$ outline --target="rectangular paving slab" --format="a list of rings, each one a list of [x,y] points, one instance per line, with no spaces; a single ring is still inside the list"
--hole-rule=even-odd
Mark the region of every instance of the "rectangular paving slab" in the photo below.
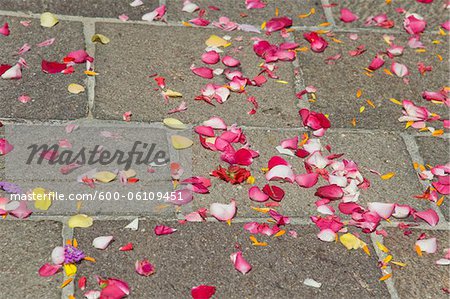
[[[363,25],[368,17],[373,17],[381,14],[386,13],[389,20],[393,20],[395,25],[392,29],[403,31],[403,22],[406,14],[401,14],[396,11],[397,8],[402,8],[407,12],[412,13],[416,13],[424,17],[428,24],[427,25],[426,31],[437,31],[440,23],[442,23],[448,20],[448,13],[444,7],[444,2],[440,1],[431,1],[431,3],[425,4],[418,1],[401,0],[393,1],[387,5],[385,1],[371,0],[341,0],[338,5],[332,8],[333,14],[335,21],[339,27],[350,28],[379,28],[377,27],[367,27]],[[345,23],[340,20],[340,8],[346,8],[350,10],[360,18],[353,23]]]
[[[203,284],[215,286],[217,289],[215,297],[220,298],[295,298],[306,297],[327,298],[334,297],[345,298],[357,293],[363,297],[372,297],[385,298],[389,297],[385,284],[378,281],[380,272],[376,265],[376,258],[367,256],[362,250],[349,251],[339,244],[322,242],[317,239],[315,228],[308,226],[291,226],[287,228],[298,231],[298,238],[293,238],[286,234],[278,238],[260,238],[269,244],[265,247],[253,247],[248,239],[249,234],[243,230],[242,223],[229,226],[223,223],[189,223],[182,225],[175,223],[140,221],[139,230],[135,232],[124,229],[128,222],[96,221],[92,227],[85,229],[75,229],[75,235],[82,249],[97,260],[97,264],[85,263],[79,266],[79,275],[87,276],[89,286],[93,288],[95,284],[93,276],[116,277],[127,281],[131,287],[131,298],[188,298],[192,287]],[[230,254],[237,252],[237,245],[243,252],[243,256],[252,266],[252,270],[244,276],[235,270],[230,260]],[[139,276],[134,270],[135,261],[147,258],[156,268],[156,273],[149,277]],[[90,245],[94,237],[112,235],[116,239],[106,250],[96,250]],[[164,224],[179,229],[173,235],[155,236],[153,229],[156,224]],[[306,286],[302,283],[306,278],[311,278],[323,284],[319,289]],[[133,251],[122,252],[117,249],[131,241],[134,245]],[[80,296],[81,292],[77,290],[75,295]],[[369,245],[371,252],[375,251]]]
[[[418,144],[420,153],[424,161],[424,163],[433,166],[446,164],[450,162],[450,146],[449,139],[445,138],[421,137],[415,139]],[[440,207],[443,213],[447,220],[450,220],[450,205],[449,203],[450,197],[446,196],[441,206]]]
[[[444,256],[443,251],[449,247],[450,236],[449,231],[429,230],[426,231],[417,229],[413,229],[410,236],[403,235],[402,231],[397,228],[387,229],[388,234],[383,243],[390,249],[390,253],[393,257],[393,261],[399,261],[407,264],[405,267],[392,265],[394,283],[400,298],[448,298],[448,294],[443,291],[443,287],[448,290],[450,287],[449,270],[448,266],[436,265],[435,262]],[[427,238],[436,237],[438,248],[435,254],[428,254],[424,252],[422,257],[418,256],[415,250],[415,243],[420,234],[425,233]]]
[[[246,87],[248,95],[256,97],[260,107],[255,115],[246,114],[253,108],[244,94],[232,93],[225,103],[213,106],[201,101],[194,101],[195,97],[201,94],[200,90],[208,83],[225,84],[226,80],[222,76],[217,76],[212,80],[204,79],[193,74],[190,69],[191,65],[202,66],[201,57],[206,47],[205,42],[212,34],[220,36],[228,35],[232,37],[232,45],[224,50],[228,54],[241,60],[243,75],[252,78],[260,73],[262,60],[257,57],[252,49],[253,41],[249,38],[261,35],[196,28],[168,27],[155,26],[106,24],[98,23],[95,28],[110,38],[111,42],[107,46],[102,45],[96,48],[97,71],[101,73],[96,79],[94,115],[98,119],[122,119],[122,114],[127,111],[132,111],[134,121],[159,121],[168,116],[168,111],[179,106],[182,100],[186,102],[188,107],[187,112],[177,113],[175,117],[186,123],[197,123],[205,119],[205,115],[221,115],[227,122],[258,126],[266,126],[270,120],[271,126],[286,127],[298,125],[297,111],[294,106],[295,92],[293,86],[293,69],[290,62],[277,63],[279,68],[276,72],[280,80],[288,81],[288,85],[271,80],[261,87]],[[153,78],[148,77],[155,74],[165,77],[166,88],[182,93],[183,99],[170,99],[166,104]],[[210,67],[215,68],[224,68],[220,63]],[[243,36],[243,41],[235,40],[237,36]],[[280,38],[273,38],[280,43]]]
[[[250,24],[259,28],[263,22],[269,21],[270,19],[275,17],[275,12],[278,7],[279,17],[286,16],[291,17],[294,26],[313,26],[327,21],[322,8],[320,1],[266,1],[266,7],[262,9],[246,9],[245,1],[235,0],[220,1],[220,0],[201,0],[197,1],[191,1],[207,11],[204,18],[212,21],[218,21],[220,17],[228,17],[233,22],[240,24]],[[183,12],[182,9],[183,8],[182,1],[168,0],[167,2],[168,10],[167,15],[170,22],[178,21],[179,22],[197,18],[198,12],[191,13]],[[316,12],[307,18],[299,18],[298,15],[309,13],[312,8]],[[209,9],[210,5],[219,8],[220,10]]]
[[[38,269],[46,263],[51,262],[51,252],[55,246],[61,246],[63,243],[61,236],[62,225],[58,222],[46,221],[4,221],[0,223],[1,234],[0,249],[2,253],[0,257],[0,284],[3,286],[2,291],[2,298],[46,298],[57,299],[61,298],[61,289],[58,288],[63,280],[63,274],[59,273],[51,277],[46,278],[38,276]]]
[[[69,84],[74,83],[80,84],[86,87],[86,77],[83,73],[84,65],[75,65],[75,73],[69,74],[44,74],[41,68],[41,60],[62,62],[64,58],[69,52],[84,49],[83,23],[62,21],[52,28],[45,28],[41,27],[38,19],[29,19],[0,16],[0,23],[8,22],[11,32],[10,36],[2,36],[0,47],[1,59],[0,64],[15,65],[20,57],[26,60],[28,68],[22,68],[22,78],[17,80],[0,80],[0,93],[2,97],[0,104],[0,117],[5,118],[44,119],[73,119],[87,116],[87,94],[83,93],[77,95],[69,93],[67,89]],[[54,44],[46,47],[39,47],[35,45],[51,38],[55,38]],[[31,50],[19,56],[16,54],[25,43],[31,46]],[[27,103],[22,103],[18,99],[22,94],[31,97],[31,101]],[[31,21],[30,26],[26,27],[20,24],[19,21]]]
[[[124,14],[128,15],[133,20],[140,20],[143,14],[150,12],[160,5],[158,0],[150,0],[144,1],[143,5],[136,7],[132,7],[128,4],[133,1],[121,0],[112,2],[109,0],[82,0],[78,1],[62,2],[58,0],[45,0],[29,1],[3,0],[0,9],[3,10],[18,11],[38,13],[42,13],[48,11],[57,14],[88,17],[99,17],[118,18],[119,15]]]
[[[345,155],[340,159],[350,159],[357,163],[362,174],[370,181],[371,185],[368,190],[361,190],[359,201],[364,205],[370,202],[383,202],[409,204],[419,210],[428,209],[429,203],[412,198],[416,195],[421,194],[422,188],[416,177],[411,160],[407,153],[406,147],[401,137],[392,133],[367,133],[328,131],[321,141],[323,146],[330,145],[332,153]],[[260,169],[267,167],[267,162],[271,157],[279,154],[275,148],[284,139],[290,138],[303,133],[292,130],[262,130],[243,129],[251,148],[260,152],[260,157],[256,158],[250,168],[252,174],[256,179],[255,185],[261,188],[268,183]],[[232,198],[236,199],[239,208],[238,217],[258,217],[262,215],[252,210],[249,206],[264,206],[248,199],[249,184],[233,185],[211,176],[212,187],[209,194],[196,195],[191,208],[195,210],[201,207],[207,207],[214,202],[228,203]],[[325,181],[321,179],[315,187],[307,189],[300,187],[296,184],[271,182],[271,184],[279,186],[285,190],[286,194],[281,203],[281,211],[289,216],[296,216],[304,218],[318,214],[314,202],[320,198],[314,196],[317,187],[324,185]],[[207,176],[219,165],[227,167],[226,163],[221,162],[219,154],[206,150],[197,143],[193,146],[193,175]],[[293,166],[294,172],[298,174],[306,172],[303,163],[303,159],[295,157],[282,156]],[[395,172],[395,176],[388,180],[384,180],[368,170],[372,169],[381,173]],[[329,154],[325,149],[324,153]]]
[[[405,123],[401,123],[397,120],[402,115],[402,106],[393,103],[388,99],[393,98],[399,101],[406,99],[413,101],[417,106],[425,106],[432,112],[440,114],[445,119],[449,111],[442,105],[436,105],[421,98],[422,91],[438,91],[446,86],[450,71],[448,63],[438,60],[437,53],[448,58],[448,39],[438,36],[424,35],[421,40],[427,48],[426,53],[418,53],[406,45],[408,35],[392,35],[395,37],[394,44],[405,47],[403,55],[394,59],[397,62],[406,65],[409,70],[409,84],[405,84],[402,79],[395,75],[391,76],[385,73],[382,69],[390,69],[392,61],[385,56],[385,65],[381,68],[372,73],[372,77],[366,76],[364,68],[368,67],[378,52],[386,51],[389,46],[383,39],[383,34],[372,33],[368,34],[359,33],[359,38],[355,41],[351,40],[348,33],[336,33],[333,37],[342,43],[332,41],[329,37],[323,36],[329,43],[328,49],[321,53],[315,53],[311,51],[303,52],[298,55],[298,59],[303,76],[305,86],[314,85],[317,89],[317,101],[311,104],[311,109],[329,114],[332,127],[353,127],[352,122],[354,117],[356,121],[356,128],[399,130],[405,127]],[[361,45],[365,46],[366,52],[356,57],[350,57],[349,52]],[[432,67],[432,72],[428,72],[423,75],[419,73],[417,66],[419,62]],[[324,59],[338,54],[342,56],[333,64],[326,64]],[[303,38],[303,32],[298,32],[296,37],[301,46],[309,46]],[[441,128],[442,124],[434,121],[430,126]],[[357,98],[357,90],[362,90],[361,98]],[[441,44],[432,44],[432,40],[439,40]],[[360,114],[360,110],[363,105],[366,109]],[[367,100],[371,101],[375,107],[374,109]]]

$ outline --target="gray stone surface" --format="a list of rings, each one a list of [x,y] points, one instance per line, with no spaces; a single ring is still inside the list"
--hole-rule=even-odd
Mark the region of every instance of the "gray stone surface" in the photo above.
[[[21,55],[26,61],[29,67],[22,70],[22,79],[16,80],[0,80],[0,93],[2,97],[0,104],[0,117],[6,118],[45,119],[70,119],[81,118],[87,114],[87,98],[86,93],[75,95],[68,92],[67,88],[70,83],[76,83],[86,86],[86,77],[83,73],[84,65],[75,65],[75,73],[66,75],[62,74],[46,74],[42,72],[41,65],[42,59],[62,62],[63,58],[70,52],[84,48],[83,28],[81,22],[68,22],[62,21],[57,25],[51,28],[44,28],[40,26],[38,19],[31,19],[31,25],[27,28],[18,23],[25,18],[2,17],[0,19],[0,23],[9,22],[11,33],[8,37],[2,36],[0,47],[2,58],[0,63],[14,65],[19,58],[16,53],[26,42],[32,47],[30,51]],[[55,38],[54,44],[47,47],[36,48],[36,44],[51,38]],[[30,96],[33,100],[28,103],[22,103],[18,101],[18,97],[24,94]]]
[[[388,235],[384,243],[390,249],[390,253],[393,257],[393,261],[398,261],[408,264],[404,267],[400,267],[395,265],[391,265],[393,269],[393,278],[400,298],[448,298],[448,294],[445,294],[442,289],[450,287],[449,270],[448,266],[436,265],[435,262],[444,256],[443,250],[449,247],[449,231],[432,231],[414,230],[410,236],[404,236],[402,232],[397,228],[393,229],[387,229]],[[415,250],[415,243],[420,234],[425,232],[428,238],[434,237],[437,238],[438,246],[437,252],[434,254],[423,253],[422,257],[418,256]]]
[[[186,298],[190,296],[190,288],[202,284],[217,286],[216,298],[257,298],[266,297],[295,298],[314,297],[318,298],[341,297],[349,297],[356,293],[363,297],[389,298],[389,295],[384,284],[378,282],[379,271],[376,267],[376,258],[367,256],[362,250],[349,251],[339,244],[320,242],[315,235],[317,229],[309,226],[288,226],[298,232],[299,237],[295,239],[287,235],[277,238],[258,237],[270,244],[266,247],[253,247],[248,239],[249,234],[242,229],[242,224],[235,224],[230,227],[222,223],[189,223],[185,225],[170,223],[140,221],[140,229],[146,231],[130,232],[122,228],[129,222],[97,222],[89,229],[75,229],[75,236],[86,253],[97,260],[96,264],[84,263],[79,268],[79,274],[87,276],[89,286],[95,285],[93,275],[122,278],[131,285],[131,298]],[[230,254],[236,251],[238,243],[245,257],[253,268],[248,274],[243,275],[235,270],[230,260]],[[143,277],[134,272],[135,260],[147,258],[156,266],[156,273],[149,277]],[[116,240],[105,250],[97,250],[90,246],[93,239],[102,235],[113,235]],[[173,235],[154,236],[153,229],[156,224],[169,225],[178,229]],[[305,286],[303,282],[308,277],[322,283],[322,287],[318,289]],[[129,242],[134,242],[134,250],[129,252],[120,252],[117,248]],[[76,295],[82,295],[78,289]]]
[[[83,0],[79,1],[59,0],[40,0],[36,1],[32,0],[2,0],[0,4],[0,10],[6,10],[39,13],[49,11],[56,14],[91,17],[102,17],[117,18],[119,15],[124,14],[128,15],[132,20],[140,20],[143,14],[151,11],[159,6],[157,0],[145,0],[143,5],[138,7],[132,7],[128,4],[133,1],[125,0],[117,0],[113,1],[107,0]]]
[[[425,137],[415,138],[419,146],[420,153],[423,159],[424,159],[424,163],[434,167],[435,166],[441,164],[447,164],[450,160],[450,145],[448,139],[441,138]],[[450,218],[450,205],[449,203],[450,197],[446,196],[440,208],[448,221]]]
[[[320,1],[266,1],[267,5],[264,9],[256,9],[246,10],[245,1],[235,0],[220,1],[220,0],[201,0],[197,1],[191,1],[206,11],[205,18],[211,21],[218,21],[219,17],[226,16],[232,21],[241,24],[251,24],[259,28],[262,23],[269,20],[274,17],[276,8],[279,8],[279,16],[287,16],[291,18],[294,26],[313,26],[327,21],[324,14]],[[168,21],[187,21],[197,17],[198,12],[188,13],[182,11],[183,1],[179,0],[168,0]],[[311,8],[315,9],[316,13],[307,18],[300,19],[297,15],[309,13]],[[212,5],[221,9],[216,11],[207,8]]]
[[[181,99],[170,99],[169,104],[165,104],[155,82],[147,76],[155,73],[166,78],[166,87],[182,93],[189,109],[185,112],[176,114],[175,117],[185,122],[196,123],[203,121],[206,115],[220,115],[229,123],[235,122],[246,125],[266,126],[269,119],[272,126],[286,127],[298,125],[297,110],[294,105],[295,93],[293,87],[293,70],[289,62],[279,63],[278,76],[290,84],[281,84],[271,80],[261,88],[247,87],[248,96],[255,96],[261,106],[255,116],[246,114],[252,108],[244,94],[232,93],[227,101],[214,107],[202,101],[195,101],[194,98],[200,94],[200,90],[208,83],[226,84],[221,75],[210,81],[194,75],[189,68],[194,62],[196,66],[202,66],[201,55],[206,47],[205,42],[213,33],[220,36],[229,35],[233,37],[233,45],[224,50],[242,61],[243,74],[253,79],[260,71],[259,64],[263,62],[254,54],[250,38],[255,35],[245,33],[243,41],[235,41],[234,38],[244,34],[240,32],[226,32],[215,30],[194,28],[162,27],[139,25],[97,24],[96,28],[111,39],[111,43],[106,46],[96,47],[97,69],[102,75],[96,78],[96,95],[94,113],[98,119],[121,119],[124,112],[132,111],[134,121],[160,121],[167,116],[169,110],[178,107]],[[245,47],[238,53],[233,53],[236,47]],[[224,66],[220,62],[212,68]]]
[[[332,153],[344,153],[344,158],[352,160],[358,164],[362,174],[370,180],[372,186],[367,190],[361,190],[360,201],[363,205],[372,202],[395,202],[405,204],[409,204],[419,210],[428,208],[428,203],[413,198],[414,195],[421,194],[422,188],[417,179],[405,146],[402,140],[398,135],[390,133],[376,133],[368,134],[329,132],[322,139],[322,145],[331,145]],[[248,184],[233,186],[214,177],[210,177],[213,185],[210,189],[211,194],[197,195],[192,208],[207,207],[214,202],[228,203],[231,198],[236,199],[239,207],[238,216],[243,217],[261,217],[260,213],[253,211],[249,206],[263,206],[248,199]],[[262,188],[267,182],[260,169],[267,166],[268,159],[278,153],[275,148],[283,139],[290,138],[301,132],[271,130],[273,131],[243,129],[253,149],[260,151],[260,157],[255,159],[250,168],[252,174],[256,179],[256,185]],[[280,211],[290,216],[296,216],[304,218],[317,214],[314,202],[318,199],[314,194],[317,187],[324,185],[325,181],[321,179],[315,187],[308,189],[302,188],[295,184],[271,182],[285,190],[286,194],[281,203]],[[196,143],[193,149],[193,175],[207,176],[219,164],[226,166],[220,159],[219,154],[207,150]],[[303,162],[301,158],[283,156],[292,165],[296,173],[305,173]],[[383,174],[390,172],[396,172],[395,176],[389,180],[384,181],[376,175],[368,171],[373,169]],[[403,188],[398,188],[399,184]]]
[[[303,79],[306,86],[312,85],[317,87],[317,101],[311,104],[312,109],[324,113],[328,113],[333,127],[352,127],[352,119],[356,118],[356,128],[376,128],[392,130],[404,128],[405,123],[399,123],[398,119],[402,114],[402,107],[393,103],[388,99],[393,98],[398,100],[409,99],[417,105],[426,107],[432,112],[439,113],[444,119],[448,114],[448,110],[442,105],[433,104],[422,99],[421,95],[423,91],[437,91],[447,84],[447,79],[449,75],[449,65],[443,61],[438,61],[436,53],[448,58],[448,40],[439,36],[423,36],[422,41],[427,47],[427,53],[417,53],[406,45],[408,35],[395,35],[395,45],[406,46],[403,55],[395,58],[396,62],[405,64],[410,72],[408,85],[404,84],[403,80],[395,75],[391,77],[383,72],[383,68],[391,69],[391,62],[388,57],[384,66],[373,73],[373,77],[364,76],[364,68],[367,68],[377,52],[384,51],[389,47],[383,40],[383,34],[359,34],[359,39],[355,41],[349,39],[349,33],[336,33],[335,37],[344,43],[333,42],[328,36],[329,47],[322,53],[307,52],[299,54],[299,61],[303,74]],[[432,73],[427,72],[424,76],[420,75],[416,65],[420,62],[433,67]],[[355,50],[359,45],[365,45],[367,51],[360,56],[352,57],[347,53],[351,50]],[[329,65],[324,62],[326,58],[341,53],[341,59],[337,60],[335,65]],[[298,32],[297,41],[303,46],[308,44],[303,38],[302,33]],[[358,99],[356,95],[358,89],[362,89],[362,96]],[[371,100],[377,108],[372,108],[365,100]],[[433,122],[430,126],[441,127],[441,122]],[[442,44],[431,44],[431,40],[440,40]],[[365,106],[365,111],[359,112],[361,106]]]
[[[339,5],[332,9],[334,17],[338,26],[347,27],[365,27],[364,23],[367,17],[386,13],[389,19],[395,21],[395,29],[403,31],[403,22],[405,15],[395,11],[395,9],[400,7],[411,13],[416,13],[424,17],[428,24],[427,27],[427,32],[432,30],[435,31],[439,29],[439,24],[448,20],[448,12],[445,10],[443,1],[434,1],[429,4],[424,4],[417,1],[402,0],[398,1],[392,1],[389,5],[384,2],[386,1],[370,0],[341,0]],[[360,17],[357,21],[350,23],[345,23],[340,20],[340,8],[347,8]]]
[[[61,232],[62,226],[60,223],[49,221],[1,221],[0,225],[1,233],[0,249],[2,253],[0,257],[0,272],[1,270],[0,283],[2,286],[2,298],[61,298],[61,291],[58,287],[63,282],[63,274],[59,273],[52,277],[46,278],[38,276],[38,269],[47,262],[51,262],[51,253],[54,247],[62,245]]]

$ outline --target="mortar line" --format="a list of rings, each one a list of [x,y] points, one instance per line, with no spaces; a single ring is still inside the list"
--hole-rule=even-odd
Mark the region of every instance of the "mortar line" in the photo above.
[[[5,124],[20,124],[53,125],[59,125],[71,123],[83,124],[82,122],[86,121],[87,123],[100,124],[102,123],[111,125],[116,124],[124,124],[122,120],[89,118],[87,117],[75,119],[61,120],[55,119],[43,120],[38,120],[18,118],[4,118],[0,117],[0,120]],[[383,133],[398,134],[404,134],[413,137],[428,137],[444,139],[450,139],[450,133],[445,133],[440,136],[433,136],[430,134],[426,134],[414,132],[406,132],[402,130],[375,129],[347,128],[343,127],[341,128],[332,128],[328,129],[328,132],[335,133],[342,133],[377,134]],[[259,130],[284,131],[298,131],[307,132],[309,130],[302,126],[296,127],[273,127],[255,126],[239,125],[242,129]],[[143,121],[132,121],[127,124],[137,124],[151,127],[155,126],[157,128],[166,128],[162,122],[149,121],[151,122]],[[203,123],[189,123],[185,125],[190,129]]]
[[[89,216],[95,221],[131,221],[138,217],[140,220],[169,222],[177,222],[185,219],[179,212],[175,217],[169,217],[165,218],[160,216],[151,214],[147,215],[99,215]],[[446,223],[440,223],[433,227],[423,222],[399,221],[392,221],[390,222],[382,222],[379,227],[388,228],[396,228],[400,223],[410,225],[411,230],[412,229],[434,231],[440,230],[445,231],[450,231],[450,226]],[[60,222],[64,225],[70,217],[66,215],[45,215],[39,214],[37,215],[32,215],[26,219],[19,219],[12,217],[7,217],[2,221],[55,221]],[[232,220],[232,223],[263,222],[266,222],[269,217],[237,217]],[[289,217],[291,221],[290,223],[296,225],[314,225],[309,218],[290,216]],[[205,222],[220,223],[213,217],[207,217]],[[350,220],[346,218],[342,221]]]
[[[85,21],[97,22],[121,24],[135,24],[155,26],[174,27],[186,27],[180,22],[161,22],[159,21],[151,22],[140,20],[129,20],[124,22],[117,18],[99,17],[72,16],[70,15],[54,14],[62,21],[68,21],[87,22]],[[376,33],[399,34],[406,34],[404,31],[392,29],[364,28],[359,27],[355,28],[345,28],[337,27],[335,23],[334,18],[332,15],[327,16],[327,12],[331,8],[324,8],[325,14],[327,17],[327,21],[333,24],[333,26],[326,27],[310,26],[292,26],[291,28],[296,30],[303,31],[332,30],[335,32],[347,32]],[[41,14],[35,13],[28,13],[13,11],[0,10],[0,16],[21,17],[39,19]],[[211,24],[207,26],[192,26],[193,28],[212,29],[218,29]],[[424,34],[438,35],[439,31],[434,30],[425,32]],[[323,3],[328,3],[328,0],[322,0]],[[162,4],[166,0],[160,0]]]
[[[330,4],[328,0],[321,0],[322,8],[325,14],[327,21],[332,24],[333,27],[336,27],[336,24],[333,15],[333,13],[330,6],[329,6]]]
[[[83,20],[83,31],[85,42],[86,51],[91,55],[89,56],[95,57],[95,44],[91,41],[91,37],[95,34],[95,23],[91,20]],[[95,88],[96,80],[95,76],[87,76],[87,84],[88,106],[88,113],[87,118],[92,120],[93,116],[93,112],[95,97]]]
[[[300,66],[298,59],[298,53],[297,53],[295,58],[292,62],[292,63],[294,70],[294,75],[293,73],[294,81],[294,86],[295,94],[299,93],[300,92],[306,88],[303,76],[304,76],[303,72]],[[295,96],[296,107],[300,109],[304,108],[309,110],[310,108],[310,102],[309,102],[307,94],[303,94],[301,99],[299,99]],[[285,41],[295,43],[295,39],[293,34],[289,34],[285,39]]]
[[[402,138],[406,146],[408,152],[410,156],[413,161],[422,165],[424,165],[424,161],[421,155],[420,154],[419,148],[417,143],[415,137],[408,135],[409,134],[399,133]],[[438,214],[439,218],[439,222],[443,221],[444,223],[448,223],[447,222],[444,215],[441,210],[440,207],[430,201],[429,206]],[[424,180],[420,180],[417,175],[417,179],[425,189],[426,188],[430,186],[430,182]]]
[[[382,244],[384,244],[384,240],[382,236],[380,235],[376,235],[375,233],[371,233],[370,236],[372,243],[374,249],[379,259],[379,260],[383,260],[386,258],[387,254],[380,250],[377,245],[376,243],[377,241]],[[398,294],[398,292],[395,286],[395,283],[394,276],[391,276],[390,278],[384,281],[392,299],[398,299],[400,298]],[[388,264],[385,270],[386,270],[387,273],[391,273],[392,275],[392,269]],[[380,271],[385,276],[385,272],[384,274],[381,268]]]
[[[68,217],[64,217],[62,224],[63,225],[62,230],[63,245],[65,245],[67,241],[73,239],[73,228],[71,228],[67,225],[67,221]],[[69,298],[69,296],[74,294],[75,290],[75,280],[76,276],[77,275],[73,276],[73,281],[63,288],[61,292],[61,299],[65,299]],[[64,279],[64,281],[68,279],[70,277],[66,275],[65,271],[63,271]]]

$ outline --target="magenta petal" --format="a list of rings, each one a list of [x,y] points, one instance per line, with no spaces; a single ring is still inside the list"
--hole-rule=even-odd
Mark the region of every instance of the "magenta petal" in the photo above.
[[[214,77],[213,70],[209,68],[205,67],[201,67],[195,68],[197,67],[191,67],[192,72],[197,75],[203,78],[210,79],[211,79]]]
[[[286,139],[281,142],[281,147],[285,149],[291,149],[296,150],[298,147],[298,136],[293,137],[295,138]]]
[[[48,277],[52,276],[58,272],[61,269],[62,265],[54,265],[47,263],[40,268],[38,272],[40,276],[44,277]]]
[[[372,61],[369,66],[368,68],[373,71],[378,69],[383,66],[385,62],[382,58],[382,57],[377,55]]]
[[[41,65],[42,71],[45,73],[53,74],[56,73],[60,73],[64,70],[66,69],[66,64],[62,63],[46,61],[47,60],[42,60]]]
[[[9,143],[6,139],[2,138],[0,138],[0,155],[5,155],[12,151],[14,148],[14,146]]]
[[[266,23],[266,31],[270,33],[273,32],[292,26],[293,23],[291,19],[287,17],[281,17],[277,18],[273,18]]]
[[[295,181],[295,175],[291,168],[291,167],[284,165],[278,165],[268,170],[270,171],[266,173],[266,178],[268,181],[283,180],[287,181],[291,183]]]
[[[342,198],[344,194],[342,188],[335,184],[319,187],[315,193],[315,195],[320,197],[322,198],[326,198],[332,200],[336,200]]]
[[[213,51],[209,51],[203,54],[201,58],[204,63],[209,64],[215,64],[220,60],[220,56],[217,52],[212,50]]]
[[[250,199],[257,202],[264,202],[268,200],[269,199],[269,195],[266,194],[262,191],[256,186],[252,186],[249,190],[248,192],[249,196]]]
[[[239,60],[234,58],[230,56],[224,56],[222,59],[222,63],[227,66],[230,67],[236,67],[240,65],[241,64]]]
[[[231,259],[235,267],[235,269],[244,274],[248,273],[252,268],[252,266],[243,258],[242,253],[243,252],[239,251],[230,255]]]
[[[5,70],[1,76],[2,79],[20,79],[22,78],[21,65],[22,64],[17,63],[17,64]]]
[[[253,161],[253,157],[251,152],[248,149],[242,148],[237,151],[234,153],[235,163],[239,165],[246,166],[251,165]]]
[[[9,26],[7,22],[1,27],[0,28],[0,34],[6,36],[8,36],[10,33]]]
[[[90,56],[88,54],[86,51],[81,49],[81,50],[74,51],[67,54],[66,58],[70,58],[70,61],[72,61],[76,63],[83,63],[87,61],[92,62],[93,62],[94,59]]]
[[[308,173],[304,174],[300,174],[296,176],[295,180],[300,187],[309,188],[313,186],[318,182],[319,174],[317,173]]]
[[[281,188],[277,186],[271,186],[268,184],[267,184],[263,187],[262,191],[269,196],[272,200],[280,202],[278,201],[280,201],[284,198],[285,194],[284,190]]]
[[[348,23],[356,21],[359,18],[353,12],[346,8],[342,8],[340,11],[341,15],[340,14],[340,18],[343,22]]]
[[[353,212],[358,211],[362,211],[362,210],[361,206],[353,202],[343,203],[342,201],[338,206],[340,212],[347,215],[351,215]]]
[[[121,299],[126,297],[128,295],[119,287],[120,286],[108,284],[105,288],[102,289],[100,294],[100,298],[117,299]]]
[[[138,274],[144,276],[148,276],[152,275],[155,271],[155,269],[153,265],[146,259],[139,261],[138,259],[135,264],[135,269]]]
[[[195,128],[195,132],[203,136],[211,137],[215,136],[214,129],[208,126],[196,126]]]
[[[208,299],[212,297],[215,293],[216,291],[216,287],[212,286],[204,285],[198,285],[200,286],[193,287],[191,290],[191,295],[193,299]]]
[[[159,236],[160,235],[166,235],[174,233],[177,230],[171,227],[166,226],[162,225],[156,225],[154,229],[155,234]]]
[[[436,212],[432,209],[431,208],[425,211],[422,211],[414,213],[414,216],[419,218],[425,221],[431,226],[436,226],[439,222],[439,217]]]

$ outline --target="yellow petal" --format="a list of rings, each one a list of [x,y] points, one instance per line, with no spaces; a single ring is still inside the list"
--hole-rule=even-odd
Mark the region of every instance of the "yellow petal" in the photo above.
[[[162,92],[165,96],[172,97],[182,97],[182,94],[178,92],[168,89],[167,90]]]
[[[102,182],[103,183],[107,183],[113,181],[116,177],[117,175],[114,173],[106,171],[102,171],[95,174],[94,178],[98,181]]]
[[[388,279],[393,275],[390,273],[388,274],[387,274],[380,278],[379,281],[383,281]]]
[[[319,23],[318,27],[326,27],[331,25],[331,23],[327,22],[325,22],[320,24]]]
[[[85,88],[81,85],[75,83],[71,83],[70,85],[69,83],[68,90],[69,92],[74,94],[78,94],[85,91]]]
[[[378,248],[382,251],[386,253],[389,252],[389,249],[385,246],[379,242],[377,240],[376,244]]]
[[[94,34],[91,39],[92,42],[100,42],[102,44],[106,44],[110,42],[110,39],[107,37],[101,34]]]
[[[283,235],[287,232],[285,230],[281,230],[277,232],[274,236],[274,237],[278,237]]]
[[[190,147],[193,145],[193,141],[186,137],[178,135],[172,135],[171,138],[172,144],[175,149],[185,149]]]
[[[390,98],[389,100],[393,103],[398,105],[402,105],[402,103],[394,98]]]
[[[77,266],[74,264],[64,264],[64,269],[67,276],[72,276],[76,274],[77,270]]]
[[[249,184],[254,184],[255,182],[255,177],[251,176],[248,177],[246,182]]]
[[[341,235],[339,239],[340,241],[348,250],[361,248],[362,247],[365,245],[367,245],[358,238],[352,234],[351,233],[347,233],[342,235]]]
[[[93,219],[90,217],[84,214],[78,214],[69,218],[68,222],[68,226],[71,228],[77,228],[75,227],[86,228],[92,226],[93,222]]]
[[[49,192],[43,188],[36,188],[32,190],[33,201],[34,199],[35,203],[35,208],[41,210],[48,210],[52,203],[52,202],[54,195],[52,192]]]
[[[265,208],[251,207],[252,209],[258,212],[263,213],[268,213],[270,210],[270,208]]]
[[[73,278],[70,278],[66,280],[60,285],[60,288],[64,288],[65,287],[73,281]]]
[[[363,245],[365,246],[362,246],[363,251],[369,256],[371,256],[370,250],[369,249],[367,245]]]
[[[40,20],[41,26],[44,27],[50,28],[57,24],[59,21],[57,17],[51,13],[50,12],[46,12],[42,14],[41,13]]]
[[[390,172],[388,173],[387,173],[381,176],[381,179],[384,180],[388,180],[395,176],[395,173],[394,172]]]
[[[228,44],[228,41],[216,35],[212,35],[206,40],[205,44],[210,47],[223,47]]]
[[[174,118],[165,118],[163,121],[164,125],[165,125],[170,128],[175,129],[180,129],[182,130],[187,128],[185,124],[179,120]]]
[[[407,265],[405,263],[393,261],[392,264],[393,264],[397,265],[401,267],[405,267]]]
[[[392,260],[393,256],[391,255],[386,256],[383,260],[383,262],[387,264],[388,263]]]
[[[365,106],[361,106],[359,110],[360,114],[361,113],[365,110]]]

